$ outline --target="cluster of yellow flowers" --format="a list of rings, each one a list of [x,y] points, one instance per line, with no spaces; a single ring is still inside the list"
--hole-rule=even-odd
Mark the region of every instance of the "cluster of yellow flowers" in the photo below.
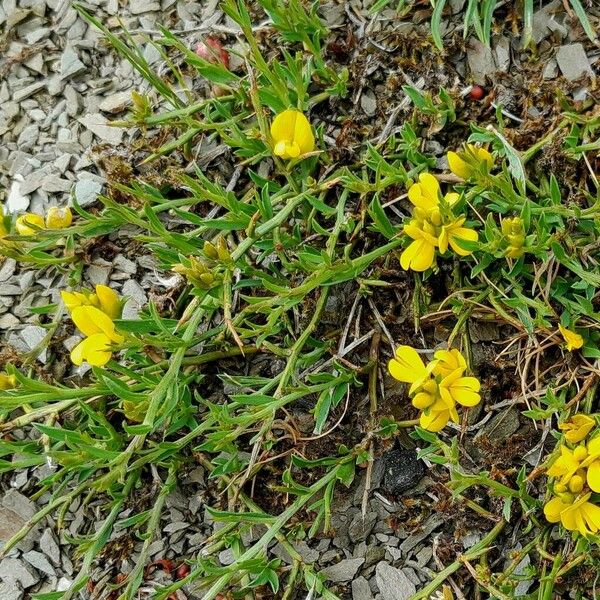
[[[18,234],[25,236],[29,236],[34,235],[37,231],[45,229],[55,230],[69,227],[71,225],[73,216],[71,210],[67,207],[52,207],[48,209],[45,217],[34,213],[25,213],[17,218],[15,224],[15,229]],[[5,221],[4,209],[0,206],[0,238],[4,237],[10,234],[10,230]]]
[[[559,455],[552,463],[547,472],[548,477],[554,478],[553,491],[554,497],[544,505],[544,514],[550,523],[561,523],[564,528],[570,531],[576,531],[585,536],[600,532],[600,507],[592,500],[592,493],[600,493],[600,436],[596,428],[596,418],[583,414],[578,414],[559,426],[564,432],[564,440],[559,449]],[[587,443],[582,443],[587,439]]]
[[[477,378],[465,375],[467,368],[465,359],[457,349],[435,351],[434,360],[425,365],[416,350],[409,346],[400,346],[388,364],[389,373],[399,381],[411,384],[409,391],[413,406],[422,411],[419,420],[421,428],[434,432],[440,431],[451,420],[458,423],[457,403],[468,408],[480,403],[480,383]]]
[[[90,290],[82,290],[78,292],[61,291],[61,295],[75,325],[85,337],[78,345],[73,348],[70,355],[73,363],[78,366],[87,361],[91,366],[104,366],[111,358],[114,345],[124,342],[124,337],[116,331],[114,320],[120,318],[122,310],[122,300],[115,291],[105,285],[96,285],[95,293]]]
[[[67,207],[52,207],[48,209],[45,218],[40,215],[32,213],[26,213],[18,217],[15,224],[16,231],[21,235],[34,235],[39,229],[62,229],[70,226],[72,222],[72,211]]]
[[[408,197],[414,208],[412,218],[404,228],[404,232],[414,241],[401,253],[400,261],[402,268],[422,272],[434,265],[436,256],[436,248],[442,255],[446,252],[449,245],[459,256],[468,256],[471,252],[460,245],[461,241],[476,242],[479,236],[475,230],[463,227],[466,217],[453,215],[452,209],[459,199],[459,193],[448,193],[442,198],[439,184],[436,178],[427,172],[419,175],[419,182],[414,184],[409,188]]]

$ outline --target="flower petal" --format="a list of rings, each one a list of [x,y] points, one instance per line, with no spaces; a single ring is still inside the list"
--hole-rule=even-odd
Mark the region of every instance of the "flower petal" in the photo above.
[[[439,204],[440,186],[438,181],[434,176],[429,173],[421,173],[419,176],[419,182],[421,186],[421,191],[422,195],[428,202],[431,208],[436,208]]]
[[[99,301],[99,308],[112,319],[119,318],[121,313],[121,305],[119,295],[114,290],[107,286],[99,284],[95,286],[96,295]]]
[[[587,469],[587,482],[590,488],[596,493],[600,493],[600,460],[596,460],[590,464]]]
[[[397,380],[408,383],[412,383],[423,378],[427,375],[426,369],[424,363],[415,349],[409,346],[399,346],[393,359],[389,361],[388,368],[391,375]]]
[[[471,176],[472,170],[468,164],[460,157],[458,153],[451,151],[447,152],[447,158],[450,170],[456,175],[464,179],[468,179]]]
[[[71,360],[76,365],[80,365],[84,362],[88,362],[91,366],[104,366],[110,359],[112,354],[110,344],[110,339],[105,335],[101,333],[97,333],[83,339],[71,352]]]
[[[459,227],[451,232],[449,242],[454,252],[460,256],[466,256],[472,253],[472,250],[468,250],[463,248],[457,244],[457,240],[463,240],[475,242],[478,241],[478,234],[475,230],[463,227]]]
[[[447,411],[436,412],[430,409],[429,414],[421,413],[419,421],[422,428],[428,431],[437,432],[444,428],[447,424],[450,418],[450,413]]]
[[[113,342],[120,343],[125,339],[115,331],[115,326],[111,318],[99,309],[93,306],[81,306],[75,308],[72,313],[71,317],[76,326],[84,335],[89,336],[93,335],[97,333],[102,333]]]

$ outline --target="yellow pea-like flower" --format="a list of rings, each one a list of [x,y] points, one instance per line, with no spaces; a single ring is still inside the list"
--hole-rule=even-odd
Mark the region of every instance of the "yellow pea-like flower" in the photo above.
[[[95,286],[95,294],[88,290],[68,292],[70,291],[61,291],[61,297],[70,313],[77,307],[84,306],[92,306],[98,308],[112,319],[120,318],[122,310],[122,300],[116,292],[107,286],[99,284]]]
[[[15,375],[9,375],[6,373],[0,373],[0,390],[8,390],[16,388],[17,382]]]
[[[305,115],[301,112],[295,109],[287,109],[277,115],[274,119],[271,125],[270,131],[273,142],[273,153],[283,159],[290,159],[297,158],[305,154],[313,151],[315,147],[315,140],[311,125]]]
[[[76,346],[72,350],[70,356],[72,363],[78,366],[87,361],[90,365],[100,367],[106,365],[111,358],[112,354],[111,341],[107,336],[101,333],[97,333],[85,338]]]
[[[32,213],[26,213],[26,214],[19,216],[16,221],[15,226],[16,231],[21,235],[28,236],[34,235],[39,230],[45,228],[45,222],[42,216]]]
[[[466,144],[463,150],[458,152],[450,151],[447,154],[447,158],[450,169],[454,174],[464,179],[468,179],[476,177],[482,170],[489,172],[493,166],[493,157],[487,150],[475,146],[471,144]]]
[[[120,343],[124,340],[123,336],[116,332],[115,325],[111,318],[99,309],[93,306],[81,306],[74,309],[71,316],[74,323],[79,330],[86,336],[91,336],[98,333],[102,333],[110,340],[116,343]]]
[[[101,310],[92,305],[74,307],[71,317],[78,329],[86,336],[71,352],[71,360],[76,366],[86,362],[93,366],[104,366],[111,358],[114,344],[118,344],[124,342],[124,337],[117,332],[114,324],[110,317]]]
[[[559,324],[558,328],[565,342],[566,348],[568,351],[572,351],[578,349],[582,347],[584,342],[583,337],[579,334]]]
[[[61,229],[69,227],[72,222],[72,213],[69,207],[50,207],[46,213],[45,226],[49,229]]]
[[[596,424],[596,420],[588,415],[582,414],[575,414],[572,418],[565,422],[559,424],[559,429],[565,432],[564,436],[567,441],[574,444],[583,440],[594,427]]]

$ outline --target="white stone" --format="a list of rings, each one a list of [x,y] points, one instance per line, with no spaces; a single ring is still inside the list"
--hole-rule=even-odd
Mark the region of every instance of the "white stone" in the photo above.
[[[86,179],[80,179],[76,184],[74,190],[76,201],[82,207],[86,207],[96,202],[98,196],[102,190],[102,184],[92,179]]]
[[[23,177],[19,174],[15,174],[5,205],[7,213],[17,213],[26,211],[29,206],[30,202],[29,198],[21,192],[21,184],[23,181]]]

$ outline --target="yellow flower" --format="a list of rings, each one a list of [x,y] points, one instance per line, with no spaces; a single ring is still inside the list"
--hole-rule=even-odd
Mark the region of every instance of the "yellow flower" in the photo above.
[[[461,369],[466,370],[466,362],[460,351],[454,348],[450,350],[439,350],[435,352],[434,357],[436,360],[436,364],[433,370],[433,374],[445,377],[451,374],[457,369]]]
[[[5,373],[0,373],[0,390],[8,390],[16,388],[17,382],[15,375],[9,375]]]
[[[408,191],[408,198],[413,205],[426,211],[430,211],[438,207],[441,193],[438,181],[434,176],[428,173],[421,173],[419,176],[419,182],[413,184]]]
[[[443,378],[439,385],[440,396],[449,409],[457,403],[467,407],[472,407],[478,404],[481,399],[480,392],[480,383],[478,379],[474,377],[462,377],[464,369],[460,368]]]
[[[15,228],[20,235],[28,236],[33,235],[39,230],[45,228],[45,223],[42,216],[32,213],[27,213],[18,217],[15,224]]]
[[[439,397],[439,387],[437,383],[433,378],[426,381],[426,382],[419,386],[419,391],[415,395],[412,401],[413,406],[421,410],[424,410],[434,405]]]
[[[581,535],[586,536],[592,533],[597,533],[600,529],[600,508],[589,501],[592,493],[587,493],[576,498],[573,494],[564,493],[557,496],[550,500],[544,507],[544,513],[548,521],[552,523],[561,523],[565,529],[572,531],[578,531]]]
[[[70,292],[66,291],[61,291],[61,296],[68,310],[72,312],[74,308],[82,306],[92,306],[98,308],[112,319],[120,318],[122,310],[122,300],[116,292],[107,286],[99,284],[95,286],[95,294],[90,290],[86,290]]]
[[[582,336],[574,331],[568,329],[559,324],[558,328],[562,336],[565,341],[567,350],[570,351],[581,348],[583,345],[584,341]]]
[[[449,244],[453,251],[460,256],[467,256],[472,253],[472,250],[468,250],[462,247],[458,242],[463,241],[475,242],[478,241],[478,235],[476,231],[472,229],[463,227],[466,217],[458,217],[454,222],[443,226],[438,241],[439,249],[442,254],[446,252]]]
[[[46,228],[51,229],[62,229],[70,226],[72,222],[72,211],[67,207],[52,207],[48,209],[46,216],[45,223]]]
[[[315,146],[315,140],[310,123],[303,113],[294,109],[287,109],[276,116],[271,125],[270,131],[273,141],[273,151],[275,155],[285,159],[290,159],[298,157],[314,150]]]
[[[80,365],[85,361],[94,366],[103,366],[110,360],[112,353],[112,345],[122,343],[125,338],[116,332],[114,323],[106,314],[96,307],[87,305],[75,307],[72,312],[71,317],[75,325],[86,337],[71,352],[71,360],[76,365]]]
[[[473,178],[477,175],[484,169],[488,173],[493,166],[493,159],[491,154],[483,148],[479,148],[471,144],[466,144],[463,150],[458,152],[448,151],[447,158],[450,169],[454,174],[464,179],[468,179]]]
[[[569,442],[574,444],[583,440],[594,427],[596,423],[595,419],[585,414],[576,414],[569,420],[560,424],[559,425],[559,429],[563,430],[565,439]]]
[[[404,229],[405,233],[414,240],[409,245],[402,253],[400,257],[400,261],[401,267],[405,270],[411,269],[418,272],[424,272],[433,265],[435,261],[435,250],[437,242],[429,233],[409,224]]]
[[[586,451],[587,455],[584,459],[581,466],[587,469],[586,475],[587,485],[595,492],[600,493],[600,436],[597,436],[589,441],[586,447]]]
[[[422,412],[419,419],[419,425],[425,430],[433,432],[437,432],[444,428],[451,419],[451,412],[442,404],[438,400],[438,403]]]
[[[476,378],[463,376],[466,369],[466,361],[457,349],[436,351],[434,360],[425,365],[416,350],[408,346],[401,346],[397,349],[395,357],[388,364],[389,373],[396,379],[411,384],[409,392],[413,406],[422,411],[419,422],[422,428],[435,432],[441,430],[449,421],[460,422],[456,407],[457,403],[466,406],[473,406],[479,402],[481,398],[479,394],[480,384]]]
[[[505,257],[517,259],[521,257],[524,253],[525,236],[526,234],[523,220],[520,217],[504,218],[501,223],[501,228],[505,241],[507,245],[504,251]]]
[[[582,468],[582,464],[588,456],[588,452],[585,446],[580,445],[572,450],[563,445],[560,448],[560,456],[556,458],[550,467],[547,471],[547,476],[559,478],[560,485],[567,486],[571,478]]]
[[[99,284],[95,286],[96,297],[98,301],[100,310],[110,317],[113,320],[121,317],[122,309],[122,302],[118,294],[114,290],[107,286]]]
[[[404,345],[397,348],[394,358],[389,361],[388,365],[388,369],[391,375],[399,381],[412,384],[411,391],[422,383],[427,377],[429,373],[421,358],[414,348]]]

